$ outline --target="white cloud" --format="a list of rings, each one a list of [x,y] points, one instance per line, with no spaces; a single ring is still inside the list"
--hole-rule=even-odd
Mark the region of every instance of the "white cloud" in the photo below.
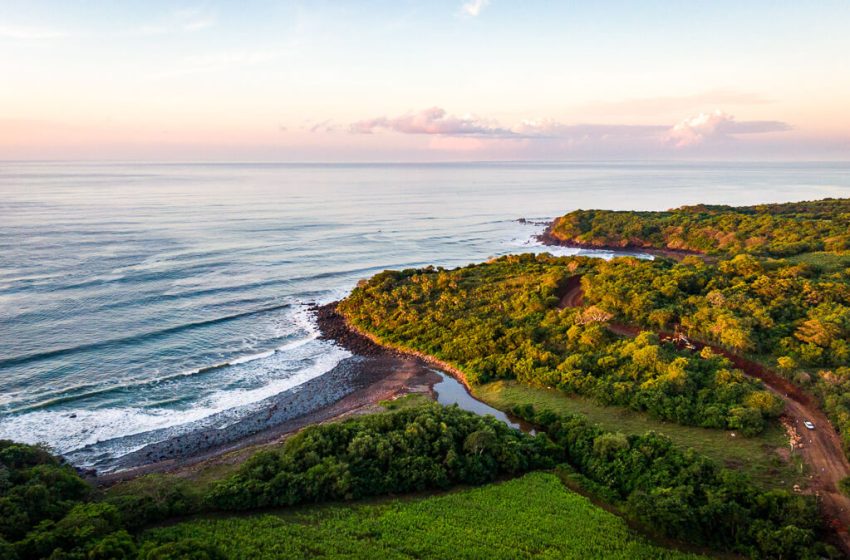
[[[36,40],[60,38],[68,35],[63,32],[48,28],[11,25],[6,25],[0,24],[0,37],[5,38],[24,40]]]
[[[186,9],[175,12],[175,19],[178,25],[185,31],[195,31],[207,28],[215,25],[216,21],[215,16],[200,9]]]
[[[259,50],[244,50],[222,51],[188,56],[181,59],[170,69],[152,74],[148,78],[156,80],[167,79],[187,75],[219,72],[236,68],[254,67],[263,65],[286,56],[287,52],[276,50]]]
[[[471,17],[475,17],[479,15],[484,8],[490,3],[490,0],[470,0],[463,4],[461,9],[463,14]]]
[[[184,32],[189,33],[202,30],[216,25],[216,18],[214,14],[208,11],[196,8],[176,10],[159,22],[140,26],[135,32],[141,35],[160,35]]]
[[[613,139],[640,138],[647,139],[657,137],[669,128],[663,125],[587,124],[564,124],[551,119],[537,119],[535,120],[526,120],[512,130],[522,137],[541,138],[556,138],[574,141],[609,140]]]
[[[720,110],[708,113],[702,113],[685,119],[674,125],[669,131],[667,135],[668,140],[677,147],[685,147],[708,143],[713,143],[722,141],[739,134],[757,134],[786,131],[791,129],[789,124],[779,121],[736,121],[733,116]]]

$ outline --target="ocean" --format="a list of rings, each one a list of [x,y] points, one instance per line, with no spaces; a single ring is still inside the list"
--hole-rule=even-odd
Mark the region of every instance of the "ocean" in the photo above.
[[[164,164],[0,162],[0,438],[46,444],[78,465],[103,467],[124,454],[182,432],[233,421],[262,406],[263,400],[326,373],[350,353],[319,337],[308,305],[340,299],[364,278],[382,270],[437,265],[452,267],[516,252],[578,253],[574,249],[542,247],[533,239],[547,219],[577,208],[660,210],[690,203],[748,204],[850,196],[850,164],[489,163],[473,164]]]

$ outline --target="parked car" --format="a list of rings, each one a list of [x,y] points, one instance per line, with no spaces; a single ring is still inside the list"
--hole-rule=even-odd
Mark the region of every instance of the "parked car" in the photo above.
[[[815,429],[815,425],[811,422],[807,420],[808,421],[804,421],[803,423],[806,428],[810,430],[814,430]]]

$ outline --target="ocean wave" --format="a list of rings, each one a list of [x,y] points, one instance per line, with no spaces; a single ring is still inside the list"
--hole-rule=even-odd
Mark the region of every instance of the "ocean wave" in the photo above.
[[[586,256],[608,260],[620,256],[632,256],[640,259],[653,260],[654,256],[646,253],[627,251],[618,251],[610,249],[597,249],[550,245],[545,244],[538,239],[537,234],[530,236],[513,237],[507,244],[511,247],[523,248],[526,252],[543,253],[549,253],[556,257],[567,256]]]
[[[49,408],[97,396],[102,396],[134,389],[140,389],[212,372],[225,368],[272,357],[276,354],[289,352],[307,344],[319,337],[319,330],[311,313],[306,305],[292,305],[294,311],[287,316],[289,328],[280,337],[298,335],[298,338],[273,348],[259,352],[241,355],[221,362],[146,379],[133,380],[111,385],[84,384],[40,394],[38,401],[6,410],[6,414],[16,414]]]
[[[82,408],[59,411],[45,409],[7,416],[0,425],[0,437],[28,443],[44,443],[60,454],[74,454],[74,463],[83,466],[89,466],[100,456],[118,457],[154,442],[163,441],[179,433],[211,426],[221,427],[237,420],[254,405],[268,398],[302,384],[329,371],[344,359],[352,354],[328,341],[310,340],[286,351],[277,351],[268,356],[226,366],[234,368],[233,377],[262,377],[270,371],[292,370],[290,374],[274,379],[258,387],[232,389],[216,391],[183,410],[167,407],[148,408],[137,406],[115,407],[95,409]],[[85,454],[78,452],[87,447]]]
[[[268,350],[270,351],[263,352],[256,354],[244,356],[230,360],[230,361],[225,364],[232,365],[237,365],[250,362],[255,360],[267,358],[275,354],[275,350]]]
[[[206,320],[190,322],[161,329],[139,333],[123,337],[118,337],[70,347],[60,348],[0,360],[0,368],[25,364],[46,359],[65,356],[71,354],[140,342],[144,340],[149,340],[195,328],[213,325],[291,307],[293,303],[287,303],[276,305],[214,318]]]

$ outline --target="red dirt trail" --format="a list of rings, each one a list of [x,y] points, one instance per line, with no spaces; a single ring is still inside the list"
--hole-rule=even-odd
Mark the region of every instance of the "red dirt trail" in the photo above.
[[[691,343],[699,350],[705,347],[728,358],[734,365],[748,375],[761,380],[767,388],[782,398],[786,404],[784,414],[800,434],[803,447],[799,450],[811,473],[808,491],[818,496],[821,510],[829,525],[835,532],[845,553],[850,555],[850,499],[839,491],[838,482],[850,474],[850,464],[843,452],[838,434],[818,405],[816,399],[774,372],[760,364],[717,346],[691,339]],[[569,278],[558,294],[560,298],[559,308],[578,307],[584,302],[580,275]],[[608,328],[614,333],[625,336],[634,337],[642,330],[634,326],[611,323]],[[815,424],[816,430],[807,430],[803,424],[804,420]],[[672,337],[672,333],[657,331],[658,336]]]

